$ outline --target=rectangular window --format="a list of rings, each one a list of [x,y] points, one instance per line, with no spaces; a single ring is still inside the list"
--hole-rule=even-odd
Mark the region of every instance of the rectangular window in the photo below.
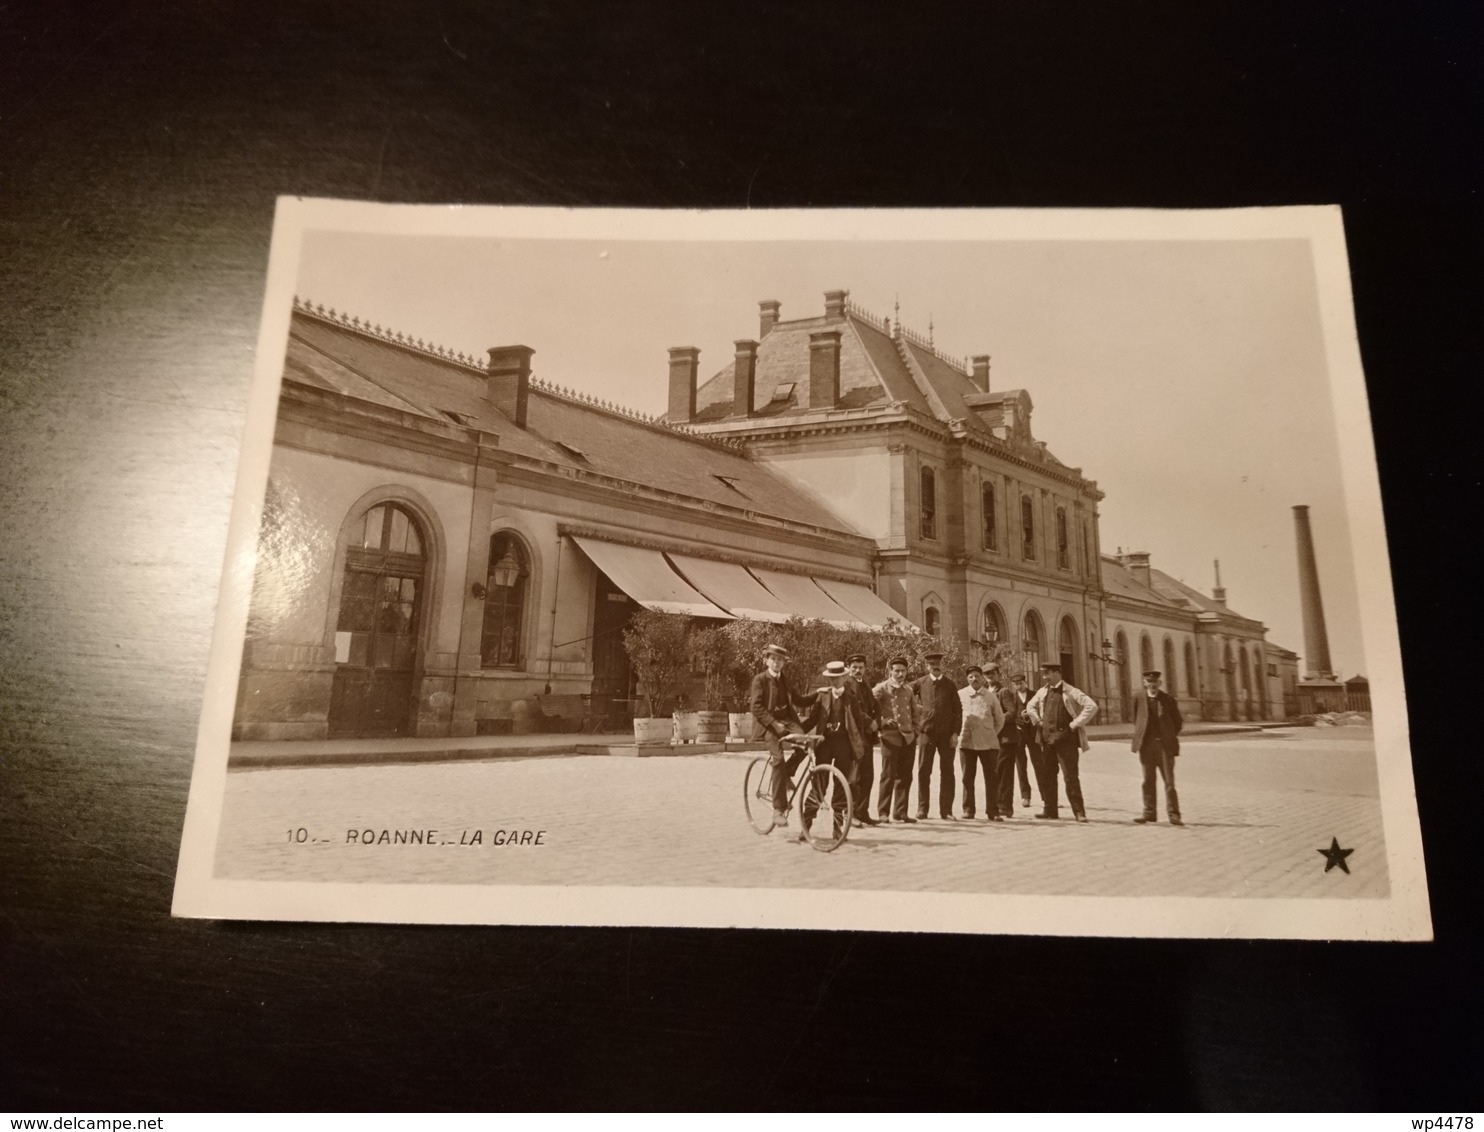
[[[1070,569],[1070,556],[1069,533],[1066,513],[1063,508],[1056,508],[1057,566],[1062,569]]]
[[[987,482],[982,485],[981,496],[982,520],[982,548],[988,550],[997,550],[997,522],[995,488],[993,484]]]
[[[1035,548],[1035,525],[1034,504],[1032,498],[1028,495],[1021,495],[1022,559],[1029,561],[1034,561],[1036,557]]]
[[[936,497],[935,474],[931,467],[923,467],[920,472],[920,496],[921,510],[920,533],[924,540],[936,540]]]
[[[1084,560],[1084,574],[1089,576],[1093,574],[1092,555],[1092,542],[1090,525],[1084,522],[1083,558]]]

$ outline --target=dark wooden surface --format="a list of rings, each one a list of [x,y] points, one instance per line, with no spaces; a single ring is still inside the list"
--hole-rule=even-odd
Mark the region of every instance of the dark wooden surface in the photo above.
[[[674,5],[590,11],[546,4],[260,2],[95,4],[0,7],[0,1027],[0,1105],[42,1110],[566,1105],[1132,1107],[1453,1107],[1478,1097],[1477,735],[1469,717],[1477,615],[1478,230],[1479,20],[1476,6],[989,5],[966,22],[914,4],[865,9]],[[1438,943],[1404,946],[946,938],[904,935],[266,925],[171,921],[168,908],[256,330],[273,199],[280,192],[395,200],[642,205],[1224,205],[1342,203],[1392,537]]]

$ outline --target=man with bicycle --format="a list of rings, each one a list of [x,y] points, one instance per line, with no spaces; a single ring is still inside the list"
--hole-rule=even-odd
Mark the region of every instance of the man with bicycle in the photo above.
[[[829,684],[817,693],[804,722],[805,729],[823,736],[816,754],[816,765],[833,765],[841,771],[848,783],[856,781],[855,768],[862,759],[869,757],[869,735],[870,714],[854,687],[849,685],[847,669],[842,661],[830,661],[822,672]],[[844,824],[846,801],[843,791],[835,791],[832,800],[834,826],[837,838]],[[811,825],[821,802],[812,790],[803,799],[803,823],[806,828]],[[798,837],[802,840],[805,835],[801,829]]]
[[[750,705],[760,737],[766,741],[769,751],[772,802],[776,827],[787,828],[789,806],[788,787],[792,774],[804,757],[804,750],[796,748],[791,754],[785,755],[781,741],[783,736],[804,733],[800,717],[800,702],[784,672],[788,651],[777,644],[769,644],[764,650],[765,669],[753,678],[750,691]]]

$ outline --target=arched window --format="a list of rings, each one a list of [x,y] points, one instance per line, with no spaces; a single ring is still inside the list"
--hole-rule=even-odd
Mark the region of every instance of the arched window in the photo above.
[[[1020,503],[1021,516],[1022,558],[1028,561],[1032,561],[1036,559],[1035,546],[1035,516],[1033,499],[1028,495],[1022,495]]]
[[[1195,651],[1191,642],[1187,641],[1184,647],[1185,671],[1185,684],[1188,696],[1199,697],[1200,693]]]
[[[1131,717],[1131,677],[1129,663],[1130,658],[1127,639],[1122,629],[1116,632],[1115,643],[1115,658],[1119,684],[1121,719],[1127,722]]]
[[[1141,634],[1139,664],[1140,662],[1140,673],[1151,670],[1155,668],[1154,654],[1151,641],[1147,633]]]
[[[936,479],[934,470],[930,467],[925,466],[920,469],[920,533],[922,538],[928,540],[936,540]]]
[[[927,634],[935,636],[939,633],[940,623],[940,615],[938,609],[932,606],[927,606],[924,611],[924,630]]]
[[[1267,675],[1268,671],[1264,664],[1264,658],[1260,649],[1255,647],[1253,654],[1253,666],[1256,700],[1256,719],[1266,719],[1268,715]]]
[[[1227,707],[1227,720],[1236,720],[1236,706],[1238,699],[1236,677],[1236,667],[1230,642],[1223,645],[1222,660],[1222,670]]]
[[[402,734],[407,730],[412,700],[426,563],[423,537],[412,514],[395,503],[383,503],[372,507],[349,525],[335,638],[335,660],[328,725],[332,736]]]
[[[990,602],[984,607],[982,619],[982,638],[986,645],[991,647],[1005,639],[1006,635],[1004,614],[996,603]]]
[[[518,539],[507,531],[491,536],[481,647],[482,666],[487,667],[519,667],[521,663],[522,634],[529,572],[529,565],[525,551]]]
[[[1022,644],[1023,662],[1028,681],[1034,685],[1043,659],[1044,631],[1042,622],[1036,611],[1032,609],[1027,611],[1024,618],[1022,634]]]
[[[1063,678],[1076,687],[1078,679],[1076,664],[1077,643],[1079,638],[1079,633],[1071,617],[1064,617],[1060,625],[1058,649]]]
[[[1252,675],[1248,652],[1244,646],[1239,646],[1239,654],[1241,689],[1241,719],[1251,719],[1254,705],[1254,699],[1252,683]]]
[[[1178,681],[1176,669],[1176,654],[1174,645],[1171,639],[1166,635],[1163,645],[1163,658],[1166,689],[1172,696],[1178,696]]]
[[[1070,545],[1069,532],[1066,513],[1064,508],[1058,507],[1055,512],[1057,549],[1057,566],[1062,569],[1070,569]]]
[[[997,550],[997,513],[995,488],[993,483],[987,481],[982,484],[981,491],[982,548],[988,550]]]

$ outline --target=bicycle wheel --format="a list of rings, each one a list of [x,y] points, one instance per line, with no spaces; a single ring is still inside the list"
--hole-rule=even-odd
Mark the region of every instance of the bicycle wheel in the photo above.
[[[833,765],[816,765],[809,773],[807,781],[801,785],[800,822],[809,844],[817,851],[829,852],[839,847],[847,838],[853,819],[853,808],[850,788],[844,774]],[[804,818],[805,806],[818,806],[811,822]]]
[[[775,823],[772,796],[772,774],[767,757],[757,757],[748,764],[744,779],[744,804],[750,825],[758,833],[766,836],[774,827]]]

